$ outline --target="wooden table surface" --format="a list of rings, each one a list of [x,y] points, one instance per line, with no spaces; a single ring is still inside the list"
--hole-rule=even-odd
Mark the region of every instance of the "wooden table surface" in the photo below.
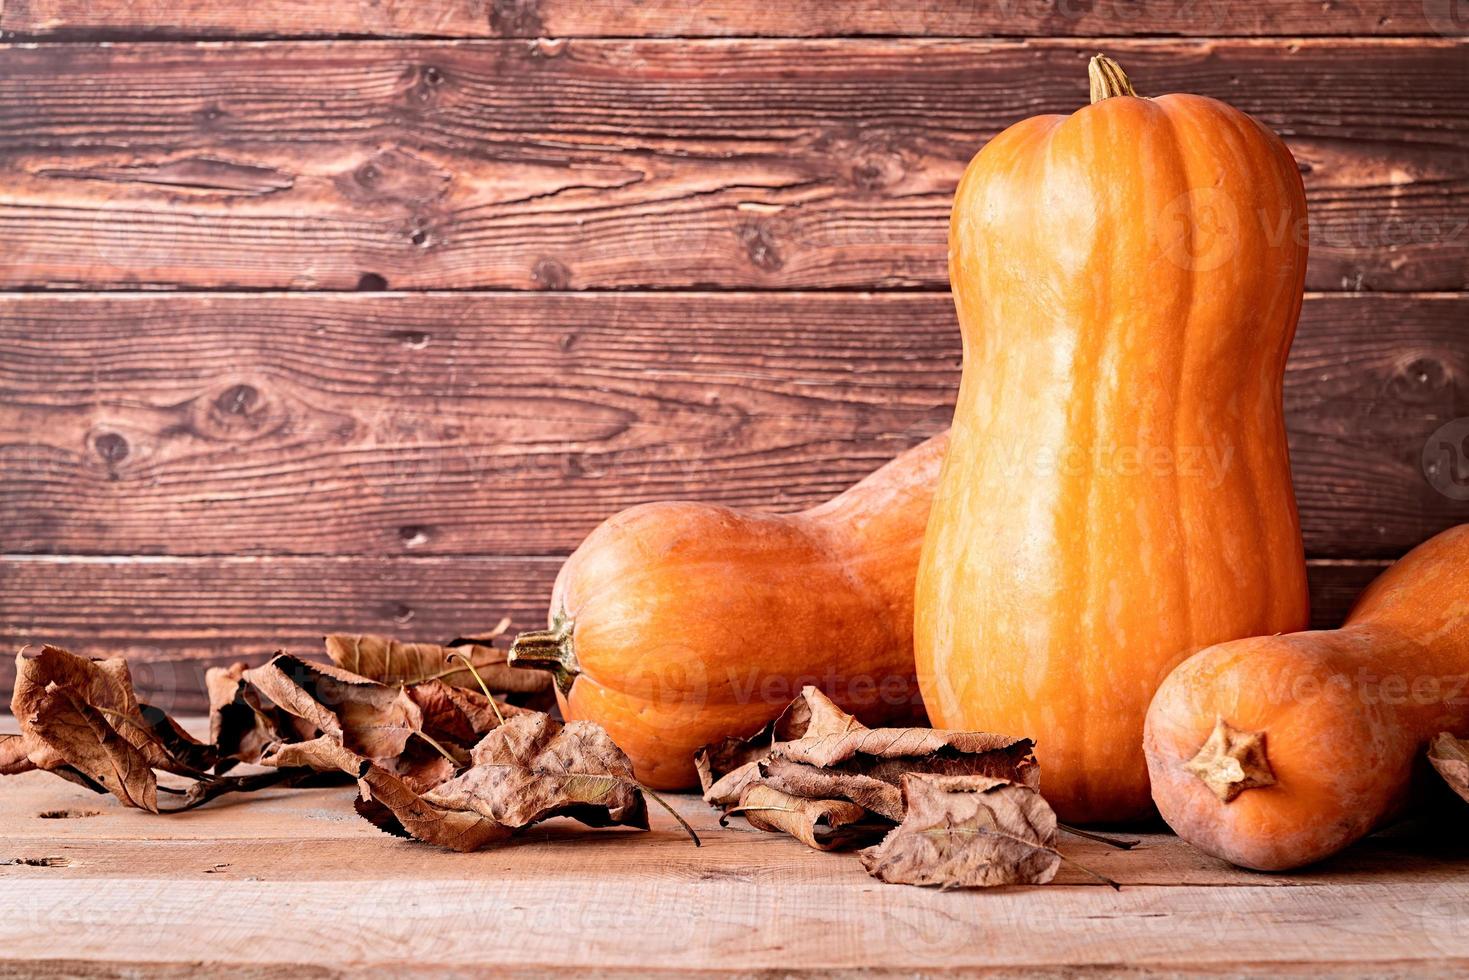
[[[867,876],[853,854],[822,854],[735,821],[726,829],[696,796],[670,798],[704,840],[696,849],[663,811],[652,808],[652,831],[590,830],[565,820],[541,825],[508,845],[466,855],[388,836],[354,814],[351,788],[275,790],[169,817],[129,810],[45,773],[0,779],[0,976],[109,975],[235,970],[254,976],[325,975],[367,967],[406,972],[629,973],[732,970],[751,975],[959,972],[1089,973],[1185,971],[1393,976],[1469,971],[1469,846],[1459,834],[1415,828],[1377,836],[1329,863],[1290,876],[1247,873],[1206,856],[1169,834],[1140,834],[1142,845],[1128,852],[1064,834],[1060,847],[1073,861],[1120,882],[1118,892],[1068,865],[1051,885],[951,892],[883,884]]]

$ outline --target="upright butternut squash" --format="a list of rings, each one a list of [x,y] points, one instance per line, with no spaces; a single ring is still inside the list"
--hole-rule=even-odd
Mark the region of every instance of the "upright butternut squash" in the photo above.
[[[948,436],[944,433],[914,447],[831,501],[795,515],[745,513],[707,504],[667,502],[636,506],[609,519],[591,533],[560,570],[551,599],[550,629],[520,634],[508,655],[513,665],[554,671],[562,710],[568,719],[590,719],[601,724],[632,761],[638,778],[656,789],[678,789],[697,784],[692,758],[696,749],[729,736],[747,736],[775,717],[809,683],[867,723],[875,725],[923,719],[912,662],[913,584],[931,499]]]
[[[1314,862],[1340,850],[1389,818],[1406,801],[1415,764],[1427,742],[1442,731],[1469,736],[1469,525],[1460,525],[1416,548],[1368,586],[1341,629],[1249,638],[1220,644],[1198,653],[1173,671],[1157,692],[1147,718],[1145,744],[1154,797],[1164,818],[1180,835],[1207,852],[1243,866],[1263,870],[1283,870]]]
[[[1062,819],[1073,822],[1125,821],[1152,812],[1141,742],[1145,711],[1158,682],[1186,656],[1221,639],[1302,628],[1308,619],[1305,572],[1282,417],[1282,374],[1303,295],[1305,201],[1297,166],[1280,140],[1253,119],[1213,99],[1187,95],[1138,98],[1116,64],[1099,56],[1090,64],[1094,103],[1071,115],[1028,118],[993,138],[971,162],[957,190],[950,227],[950,277],[963,336],[964,368],[951,435],[918,575],[915,644],[920,682],[931,719],[938,727],[1012,733],[1036,738],[1044,791]]]

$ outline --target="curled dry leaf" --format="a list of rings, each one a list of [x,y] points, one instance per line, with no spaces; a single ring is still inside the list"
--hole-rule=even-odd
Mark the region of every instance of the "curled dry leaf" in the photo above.
[[[1446,732],[1438,735],[1430,745],[1428,757],[1432,765],[1454,792],[1469,802],[1469,741],[1459,739]]]
[[[706,802],[726,808],[737,805],[745,789],[759,778],[758,764],[768,758],[774,745],[808,736],[838,735],[844,732],[866,728],[851,715],[843,711],[815,687],[806,686],[780,715],[754,735],[742,739],[730,738],[698,750],[694,761]]]
[[[32,748],[25,736],[14,734],[0,735],[0,775],[14,775],[39,768],[29,759]]]
[[[370,761],[343,746],[339,735],[326,734],[303,742],[279,742],[268,747],[259,758],[259,765],[287,770],[304,768],[321,773],[341,771],[355,776],[360,766]],[[394,776],[415,792],[424,792],[452,778],[458,770],[458,764],[422,742],[411,742],[400,755],[375,761],[374,768]]]
[[[309,724],[315,731],[337,737],[345,747],[363,757],[375,760],[394,759],[406,750],[410,738],[422,731],[422,711],[403,689],[390,687],[335,667],[305,661],[291,655],[279,654],[264,666],[245,671],[243,678],[283,710]]]
[[[510,719],[475,746],[470,769],[424,793],[415,792],[406,782],[372,765],[357,770],[361,798],[357,811],[382,829],[458,850],[471,850],[551,816],[568,816],[594,827],[617,825],[648,829],[646,808],[641,790],[633,777],[631,763],[600,727],[588,722],[573,722],[563,726],[541,713],[526,713]],[[351,756],[338,754],[335,762],[344,769],[352,765]]]
[[[859,845],[877,839],[888,829],[888,824],[871,821],[866,811],[857,804],[841,800],[813,800],[792,796],[760,784],[753,784],[745,790],[738,806],[727,812],[725,816],[740,814],[756,829],[787,834],[817,850],[832,850]]]
[[[903,778],[902,789],[906,807],[902,823],[877,845],[859,854],[868,873],[886,882],[944,887],[985,887],[1009,884],[1038,884],[1052,881],[1062,859],[1054,846],[1057,824],[1053,811],[1033,787],[983,776],[951,776],[912,774]]]
[[[209,706],[210,736],[218,757],[215,767],[216,772],[224,772],[238,763],[257,763],[266,747],[278,741],[308,739],[315,733],[314,726],[275,707],[262,704],[259,693],[244,677],[249,665],[239,662],[224,668],[207,669],[205,680]]]
[[[333,634],[325,638],[327,655],[337,667],[357,675],[389,685],[416,685],[436,680],[455,688],[480,689],[475,672],[491,692],[526,695],[549,690],[552,680],[546,673],[513,669],[506,662],[506,651],[475,643],[450,647],[433,644],[404,642],[384,636]],[[462,656],[475,668],[472,672],[455,654]]]
[[[48,645],[37,655],[17,655],[17,679],[11,707],[22,729],[20,745],[7,741],[7,772],[21,767],[13,756],[24,750],[27,762],[100,792],[110,792],[124,804],[154,812],[174,812],[196,806],[222,794],[282,782],[288,777],[281,774],[237,778],[214,775],[203,770],[215,761],[216,750],[193,739],[165,714],[137,700],[126,663],[120,659],[94,661]],[[170,791],[180,796],[182,805],[161,810],[156,771],[168,772],[194,781],[187,789]]]
[[[816,689],[808,686],[782,716],[751,739],[702,749],[695,761],[705,783],[705,800],[723,808],[735,805],[750,785],[763,784],[793,796],[814,800],[849,800],[895,823],[903,818],[901,780],[906,773],[985,776],[1035,786],[1040,778],[1029,739],[972,732],[953,732],[923,728],[867,729]]]
[[[423,732],[436,739],[471,745],[501,724],[501,719],[529,713],[529,709],[490,699],[478,691],[449,686],[438,679],[414,685],[405,689],[409,697],[418,707],[422,716]]]
[[[384,831],[398,836],[417,839],[462,852],[478,850],[487,844],[510,837],[512,829],[474,810],[442,807],[418,794],[404,782],[377,767],[365,762],[359,774],[359,795],[353,806],[359,814]]]
[[[45,645],[39,654],[29,655],[23,651],[16,658],[17,676],[11,708],[21,727],[31,763],[53,771],[73,770],[110,792],[127,805],[158,812],[157,783],[153,762],[169,763],[175,769],[184,767],[168,756],[143,719],[123,660],[98,662],[75,656],[59,648]]]

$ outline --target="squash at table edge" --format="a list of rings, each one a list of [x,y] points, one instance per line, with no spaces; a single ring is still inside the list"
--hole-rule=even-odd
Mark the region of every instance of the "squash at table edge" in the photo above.
[[[1469,527],[1468,523],[1443,532],[1398,561],[1367,588],[1340,629],[1240,639],[1203,650],[1174,670],[1157,692],[1147,718],[1145,745],[1155,801],[1166,822],[1182,837],[1211,854],[1256,870],[1284,870],[1315,862],[1342,849],[1394,816],[1409,799],[1413,774],[1426,744],[1440,732],[1469,736]]]
[[[1074,823],[1130,822],[1153,812],[1141,744],[1145,712],[1154,690],[1174,665],[1205,646],[1235,637],[1302,629],[1309,612],[1304,557],[1291,481],[1282,411],[1283,370],[1300,309],[1306,260],[1304,192],[1297,166],[1278,136],[1219,101],[1191,95],[1138,98],[1117,64],[1099,55],[1090,66],[1093,103],[1070,116],[1039,116],[1019,122],[989,142],[968,166],[955,197],[950,229],[950,277],[964,339],[964,369],[947,456],[933,508],[917,584],[915,654],[928,715],[937,727],[1012,733],[1036,739],[1043,792],[1063,820]]]

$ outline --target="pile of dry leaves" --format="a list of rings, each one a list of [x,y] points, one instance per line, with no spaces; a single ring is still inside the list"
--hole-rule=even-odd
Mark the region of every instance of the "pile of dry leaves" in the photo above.
[[[886,882],[953,887],[1050,882],[1063,859],[1055,844],[1059,824],[1038,790],[1040,774],[1029,739],[922,728],[868,729],[815,688],[807,687],[785,712],[756,736],[704,748],[695,759],[707,802],[762,829],[787,833],[813,848],[828,850],[876,843],[859,854],[867,872]],[[1107,841],[1126,848],[1131,842]]]
[[[562,724],[546,712],[554,702],[546,673],[511,669],[488,637],[444,646],[340,635],[326,638],[329,666],[282,653],[253,669],[242,663],[209,670],[210,741],[198,742],[162,711],[138,700],[124,659],[90,660],[49,645],[34,655],[21,651],[12,708],[22,734],[0,736],[0,775],[42,769],[152,813],[182,812],[225,794],[277,786],[356,781],[356,812],[385,831],[462,851],[475,850],[549,817],[568,816],[591,826],[648,827],[645,796],[663,803],[637,783],[629,761],[600,726],[582,720]],[[814,688],[807,688],[777,719],[752,738],[706,747],[696,759],[708,802],[762,830],[785,833],[820,851],[869,845],[859,856],[869,872],[883,881],[949,887],[1048,882],[1059,867],[1056,817],[1038,792],[1039,773],[1029,739],[918,728],[869,730]],[[669,808],[697,844],[693,830]]]
[[[42,769],[152,813],[185,811],[224,794],[278,786],[356,780],[358,813],[386,831],[468,852],[551,816],[568,816],[590,825],[648,828],[644,797],[628,760],[599,726],[586,722],[560,723],[539,709],[549,703],[548,677],[507,667],[504,652],[477,642],[448,648],[370,637],[327,637],[331,667],[281,653],[259,668],[240,664],[207,672],[211,741],[198,742],[162,711],[138,700],[124,659],[90,660],[53,647],[19,655],[12,709],[22,734],[0,736],[0,774]],[[232,774],[241,763],[253,767],[247,775]],[[183,778],[160,784],[159,772]]]

